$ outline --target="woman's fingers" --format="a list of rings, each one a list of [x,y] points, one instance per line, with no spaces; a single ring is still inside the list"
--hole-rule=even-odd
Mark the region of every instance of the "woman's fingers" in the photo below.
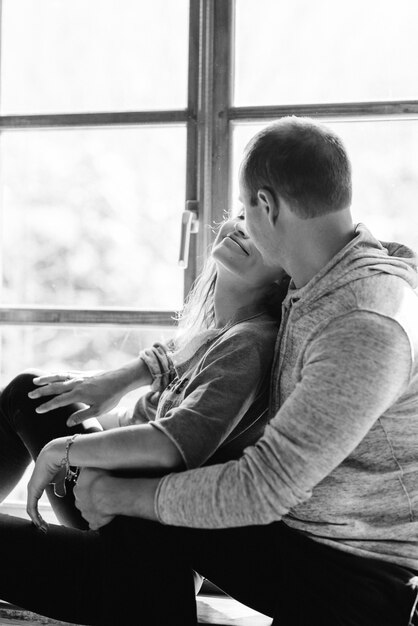
[[[78,378],[83,375],[83,372],[77,371],[68,371],[66,372],[50,374],[47,374],[35,377],[33,380],[34,384],[42,386],[43,385],[52,383],[57,382],[63,382],[72,379]]]
[[[49,441],[40,452],[36,460],[34,468],[27,487],[27,513],[35,525],[40,529],[45,531],[47,527],[38,510],[38,502],[42,495],[47,485],[57,479],[57,474],[62,470],[65,459],[67,440],[66,436]]]
[[[37,414],[42,414],[71,404],[76,401],[73,394],[73,391],[69,391],[68,393],[57,395],[45,403],[40,405],[35,409]]]
[[[67,424],[71,426],[79,423],[90,417],[95,417],[115,406],[119,400],[121,394],[114,393],[112,379],[103,375],[102,371],[89,372],[88,375],[72,372],[61,374],[53,374],[36,377],[34,381],[37,387],[29,392],[28,396],[32,399],[39,399],[49,396],[48,400],[35,409],[39,415],[75,403],[80,403],[84,405],[82,409],[71,416]]]
[[[70,391],[79,384],[80,380],[78,379],[71,379],[61,382],[56,382],[46,383],[42,386],[38,387],[27,394],[31,399],[35,399],[40,398],[46,396],[55,395],[63,393]]]
[[[38,510],[38,502],[42,494],[42,491],[39,491],[33,488],[30,482],[28,486],[27,512],[30,518],[36,527],[45,532],[47,531],[47,523],[43,519]]]
[[[94,407],[88,407],[86,404],[86,408],[77,411],[72,414],[68,419],[66,423],[68,427],[72,427],[77,425],[81,423],[90,418],[99,416]]]
[[[78,380],[72,380],[65,383],[52,383],[38,389],[32,391],[28,394],[31,399],[40,398],[44,396],[55,396],[46,402],[38,406],[35,410],[38,414],[43,414],[48,412],[71,404],[75,402],[80,403],[80,397],[76,396],[77,392],[76,387],[82,381]],[[81,422],[90,417],[97,417],[97,411],[85,403],[85,407],[71,415],[67,423],[68,426],[73,426]]]
[[[33,515],[29,515],[31,519],[35,526],[39,529],[45,533],[47,532],[48,528],[47,522],[45,521],[39,513],[37,509],[36,510]],[[29,510],[28,513],[29,514]]]

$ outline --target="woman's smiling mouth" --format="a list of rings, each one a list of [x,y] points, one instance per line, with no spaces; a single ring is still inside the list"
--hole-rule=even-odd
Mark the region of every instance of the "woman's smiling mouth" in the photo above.
[[[248,256],[249,254],[248,252],[241,243],[238,238],[237,238],[232,234],[230,234],[225,237],[225,238],[230,240],[233,242]]]

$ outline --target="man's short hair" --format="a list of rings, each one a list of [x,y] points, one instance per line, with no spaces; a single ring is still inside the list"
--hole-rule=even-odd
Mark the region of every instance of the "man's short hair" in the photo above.
[[[252,205],[257,204],[257,193],[261,188],[270,191],[276,201],[278,193],[289,202],[291,210],[301,218],[311,218],[347,208],[351,202],[352,191],[351,178],[351,165],[342,141],[332,130],[307,118],[291,116],[283,118],[262,130],[251,140],[246,149],[241,169],[242,176]]]

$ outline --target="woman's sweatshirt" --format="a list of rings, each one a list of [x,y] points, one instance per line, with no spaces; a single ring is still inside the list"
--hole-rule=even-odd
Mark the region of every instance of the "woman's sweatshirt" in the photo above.
[[[352,553],[380,558],[418,569],[418,310],[416,258],[410,250],[398,244],[383,244],[374,239],[364,226],[359,225],[353,240],[342,250],[302,289],[290,288],[283,304],[281,325],[277,341],[271,381],[270,420],[259,442],[245,450],[241,458],[226,463],[170,475],[161,480],[155,499],[157,518],[167,524],[206,528],[220,528],[266,524],[279,520],[319,541]]]

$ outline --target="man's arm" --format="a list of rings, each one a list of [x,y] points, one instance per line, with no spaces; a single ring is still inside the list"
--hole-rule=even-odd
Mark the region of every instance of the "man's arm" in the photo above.
[[[338,466],[359,444],[379,417],[392,405],[405,389],[410,379],[412,363],[409,340],[401,327],[394,320],[371,313],[364,315],[351,315],[335,321],[313,341],[307,351],[301,379],[267,427],[263,436],[255,446],[247,448],[240,459],[223,464],[170,475],[161,480],[156,495],[156,511],[158,519],[167,524],[206,528],[221,528],[268,523],[279,520],[292,508],[309,498],[315,486]]]
[[[403,330],[396,322],[372,314],[364,320],[354,316],[333,324],[313,342],[309,350],[300,382],[267,427],[264,435],[255,446],[247,448],[241,458],[222,464],[169,475],[161,479],[115,479],[101,474],[96,485],[81,483],[77,486],[82,511],[88,521],[106,523],[116,514],[156,519],[167,524],[206,528],[221,528],[270,523],[278,520],[297,504],[309,498],[314,487],[347,457],[361,441],[378,418],[387,410],[408,384],[411,368],[410,344]]]

